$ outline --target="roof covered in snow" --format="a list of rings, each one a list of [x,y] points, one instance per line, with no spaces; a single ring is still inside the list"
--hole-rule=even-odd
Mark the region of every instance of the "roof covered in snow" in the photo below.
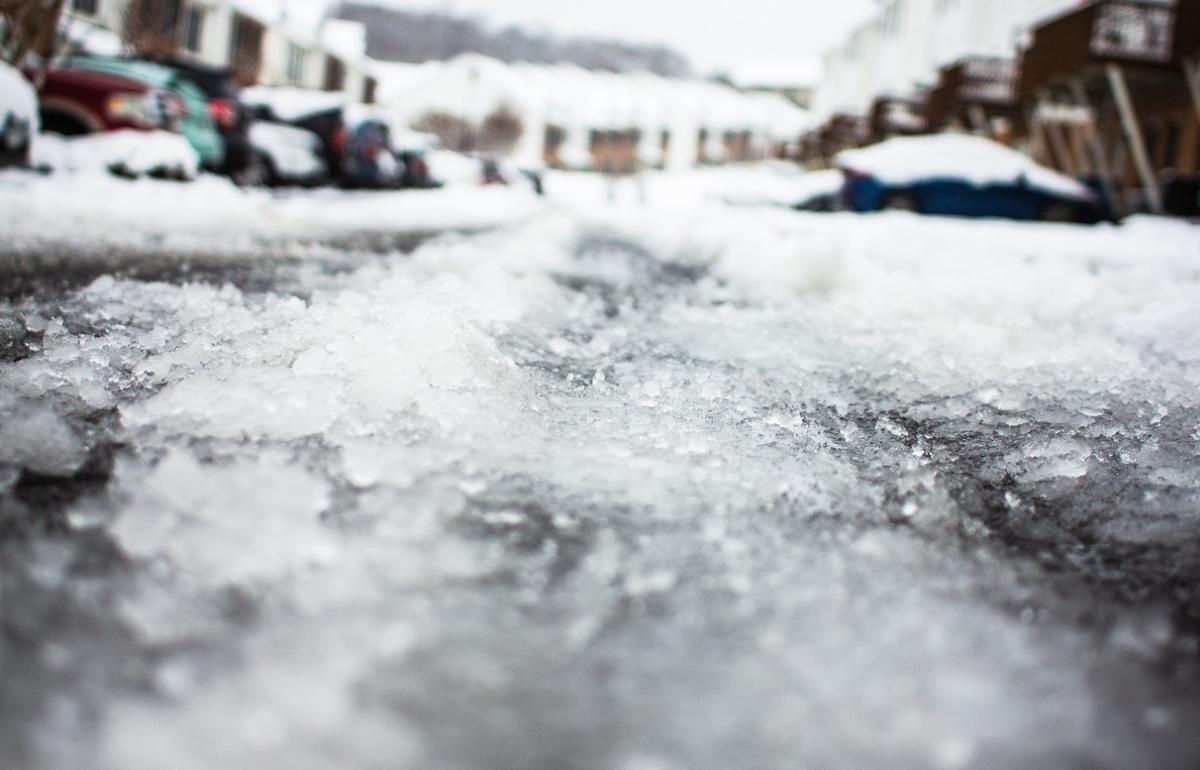
[[[267,87],[259,86],[245,89],[240,94],[241,101],[248,105],[269,107],[276,117],[285,121],[294,121],[319,112],[346,106],[348,100],[343,92],[329,92],[287,87]]]

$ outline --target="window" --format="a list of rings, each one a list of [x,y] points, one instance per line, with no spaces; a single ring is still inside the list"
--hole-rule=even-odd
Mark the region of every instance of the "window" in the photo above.
[[[330,92],[342,91],[345,87],[345,80],[346,76],[344,63],[332,56],[326,58],[326,63],[323,90]]]
[[[235,71],[239,84],[246,86],[257,82],[261,65],[262,53],[262,44],[264,29],[261,24],[240,15],[235,15],[232,24],[229,64]]]
[[[294,43],[288,43],[286,71],[286,78],[289,84],[295,86],[300,86],[304,84],[306,69],[307,71],[307,53],[304,48]]]
[[[205,11],[200,8],[193,7],[188,9],[185,15],[183,43],[185,50],[192,53],[200,53],[203,45],[203,29],[205,18]]]
[[[163,0],[162,5],[162,13],[160,21],[160,31],[164,38],[170,39],[174,39],[178,31],[178,27],[181,15],[181,0]]]
[[[85,15],[95,15],[98,10],[98,0],[72,0],[70,6],[72,11]]]

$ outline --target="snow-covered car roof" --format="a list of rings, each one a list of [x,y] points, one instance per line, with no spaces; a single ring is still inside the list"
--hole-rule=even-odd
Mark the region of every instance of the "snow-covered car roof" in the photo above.
[[[837,156],[836,163],[841,169],[871,176],[886,184],[901,186],[934,179],[955,179],[976,186],[1024,184],[1051,194],[1076,199],[1090,199],[1095,196],[1089,188],[1076,180],[1040,165],[1025,155],[993,141],[980,137],[955,134],[898,138],[861,149],[844,151]]]
[[[241,100],[246,105],[268,107],[277,118],[286,121],[295,121],[317,113],[345,107],[347,103],[346,97],[343,93],[319,91],[286,87],[268,87],[259,86],[244,89],[241,94]]]

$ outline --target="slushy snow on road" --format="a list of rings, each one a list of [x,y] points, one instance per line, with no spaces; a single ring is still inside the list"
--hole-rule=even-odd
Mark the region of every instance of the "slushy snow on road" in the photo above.
[[[831,768],[1194,767],[1200,753],[1197,651],[1200,611],[1200,236],[1193,226],[1142,219],[1100,228],[762,211],[687,197],[696,180],[660,177],[608,197],[595,180],[551,177],[548,202],[519,191],[450,190],[420,195],[248,195],[143,183],[87,182],[160,210],[208,191],[207,212],[228,213],[221,225],[179,205],[180,235],[108,198],[117,224],[20,197],[39,181],[2,179],[0,196],[25,214],[3,246],[14,283],[0,304],[0,754],[31,770],[323,768]],[[385,232],[365,226],[364,202],[393,216]]]

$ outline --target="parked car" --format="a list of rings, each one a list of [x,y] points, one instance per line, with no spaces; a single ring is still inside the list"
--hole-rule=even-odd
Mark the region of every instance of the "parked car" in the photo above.
[[[517,186],[528,185],[531,190],[540,196],[545,194],[543,173],[541,169],[527,167],[520,167],[506,160],[484,155],[478,158],[481,164],[482,182],[485,186],[490,185]]]
[[[482,164],[477,158],[442,148],[436,147],[424,154],[432,182],[435,186],[460,185],[480,185],[483,180]]]
[[[344,114],[345,97],[340,94],[293,88],[255,87],[244,90],[241,95],[243,104],[252,110],[255,119],[289,125],[309,131],[319,137],[321,142],[321,156],[326,165],[326,176],[330,181],[342,179],[345,150],[348,139]]]
[[[144,88],[140,93],[114,91],[108,96],[92,91],[92,108],[84,109],[84,100],[74,100],[73,128],[84,127],[78,134],[113,129],[107,122],[114,117],[126,124],[119,127],[147,130],[161,128],[180,131],[196,151],[204,168],[222,169],[225,158],[225,143],[209,111],[208,101],[203,91],[183,77],[175,70],[149,62],[106,57],[72,57],[62,61],[52,74],[67,79],[68,89],[82,79],[69,73],[87,73],[112,77],[141,84]],[[43,116],[58,119],[61,105],[46,102],[47,92],[43,89]],[[103,99],[100,110],[95,100],[98,95]],[[76,95],[69,90],[67,96]]]
[[[258,120],[251,125],[249,134],[252,147],[257,157],[253,167],[261,171],[262,176],[255,181],[275,187],[289,185],[314,186],[327,181],[327,167],[322,154],[322,143],[320,137],[307,130],[277,122]]]
[[[239,89],[232,70],[173,58],[152,60],[156,63],[176,71],[180,77],[203,91],[207,101],[208,111],[223,139],[225,151],[223,167],[214,170],[243,182],[255,179],[260,170],[254,167],[258,160],[250,137],[253,115],[240,101]]]
[[[973,136],[947,134],[893,139],[870,147],[842,152],[836,160],[845,177],[843,205],[857,213],[896,209],[931,215],[1002,218],[1087,223],[1103,222],[1109,215],[1101,197],[1085,184],[1039,165],[1026,156],[990,140]]]
[[[0,61],[0,167],[23,166],[29,165],[33,142],[38,130],[37,98],[34,89],[21,72]]]
[[[286,110],[278,110],[270,104],[256,103],[251,107],[256,121],[286,125],[302,130],[317,137],[320,143],[320,157],[325,167],[325,177],[332,181],[341,179],[344,172],[344,162],[348,136],[341,106],[318,109],[314,111],[297,113]]]
[[[1173,171],[1165,174],[1162,185],[1164,206],[1167,213],[1174,216],[1192,219],[1200,218],[1200,174],[1180,174]]]
[[[398,160],[401,164],[402,168],[400,187],[406,189],[431,189],[439,186],[433,179],[425,150],[416,149],[402,149],[395,149]]]
[[[397,158],[393,153],[389,127],[382,121],[368,118],[356,121],[347,132],[343,162],[341,185],[350,188],[373,189],[394,189],[400,187],[403,173]]]
[[[434,179],[428,154],[437,147],[438,139],[435,135],[403,130],[392,130],[392,149],[402,168],[400,183],[400,188],[411,189],[429,189],[439,187],[439,183]]]
[[[140,80],[85,70],[67,69],[53,69],[45,74],[39,94],[41,125],[46,132],[72,137],[128,129],[145,131],[158,130],[181,132],[185,107],[181,97],[173,91],[153,87]]]
[[[815,213],[828,213],[837,211],[840,207],[843,185],[842,174],[835,170],[807,171],[796,178],[793,193],[795,199],[791,206],[794,210]]]

